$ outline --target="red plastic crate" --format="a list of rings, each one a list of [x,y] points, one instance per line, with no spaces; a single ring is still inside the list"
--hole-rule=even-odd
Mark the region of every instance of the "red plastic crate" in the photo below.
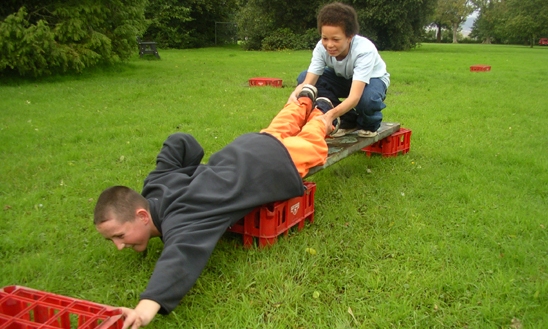
[[[371,153],[380,154],[384,157],[390,157],[397,156],[400,152],[403,154],[409,152],[411,140],[411,130],[403,128],[400,128],[400,130],[385,138],[373,144],[362,149],[366,154],[367,156],[371,156]]]
[[[117,308],[54,294],[19,286],[6,286],[0,290],[0,329],[53,329],[57,328],[70,329],[121,329],[123,325],[122,311]]]
[[[487,65],[473,65],[471,66],[470,67],[470,71],[489,71],[491,70],[491,66]]]
[[[241,234],[243,238],[243,245],[248,248],[252,246],[256,237],[260,248],[275,243],[279,235],[288,233],[289,229],[295,226],[300,230],[304,227],[306,218],[313,224],[314,216],[314,196],[316,188],[316,184],[311,182],[304,182],[306,189],[303,196],[296,197],[285,201],[277,202],[261,206],[256,208],[251,212],[228,229],[229,232]]]
[[[249,85],[250,87],[255,86],[265,86],[282,87],[282,79],[274,78],[255,77],[257,78],[253,78],[249,79]]]

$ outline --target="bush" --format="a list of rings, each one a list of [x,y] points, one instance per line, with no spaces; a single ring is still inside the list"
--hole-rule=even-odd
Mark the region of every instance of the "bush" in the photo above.
[[[309,29],[305,31],[306,32],[296,38],[297,42],[294,49],[298,50],[309,49],[314,49],[316,45],[320,39],[320,36],[317,29],[313,28],[314,29]]]
[[[279,29],[275,31],[263,39],[261,48],[264,50],[274,50],[293,49],[296,43],[296,37],[294,33],[288,28],[282,28],[284,29]]]
[[[9,69],[18,71],[20,75],[34,74],[34,76],[51,73],[51,68],[56,66],[62,68],[66,68],[70,62],[70,58],[64,53],[63,49],[58,49],[53,34],[44,21],[40,21],[35,25],[30,25],[25,18],[26,14],[26,10],[22,7],[18,13],[8,16],[0,25],[0,72]],[[53,61],[48,54],[57,53]]]
[[[0,72],[16,72],[22,76],[37,76],[48,75],[70,71],[80,72],[86,68],[100,64],[110,64],[127,59],[137,51],[135,38],[145,29],[144,12],[144,6],[145,0],[123,0],[114,2],[110,1],[105,5],[98,4],[92,5],[84,3],[71,5],[65,5],[58,3],[43,6],[29,15],[25,7],[21,7],[17,12],[9,15],[0,23]]]
[[[260,49],[269,51],[289,49],[294,50],[313,49],[319,40],[319,36],[316,29],[310,29],[301,34],[295,34],[288,28],[283,28],[275,31],[263,39]]]

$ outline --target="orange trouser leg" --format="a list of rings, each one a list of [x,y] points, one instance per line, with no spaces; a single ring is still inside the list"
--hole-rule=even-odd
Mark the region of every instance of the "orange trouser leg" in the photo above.
[[[319,120],[312,120],[323,113],[317,109],[312,109],[312,102],[307,98],[298,100],[302,103],[298,105],[291,103],[286,105],[273,120],[269,127],[261,131],[272,135],[282,142],[288,151],[301,177],[306,176],[310,168],[324,164],[327,158],[328,152],[327,144],[325,140],[326,132],[325,124]]]
[[[321,120],[309,120],[317,115],[322,115],[321,111],[314,109],[308,119],[309,121],[304,125],[299,133],[295,136],[288,137],[281,140],[288,151],[301,177],[304,177],[309,172],[310,168],[325,164],[328,154],[328,147],[325,140],[326,132],[325,124]]]
[[[301,130],[301,129],[306,122],[313,105],[311,100],[307,98],[299,98],[299,105],[292,102],[285,105],[283,109],[278,113],[267,128],[260,131],[271,134],[281,141],[284,138],[297,135]]]

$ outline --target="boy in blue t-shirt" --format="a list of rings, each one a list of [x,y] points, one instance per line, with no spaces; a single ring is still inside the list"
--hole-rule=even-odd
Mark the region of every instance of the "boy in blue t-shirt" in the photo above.
[[[297,79],[298,85],[289,98],[288,102],[296,102],[296,96],[305,84],[315,85],[318,90],[318,96],[328,98],[335,107],[332,111],[334,117],[342,117],[340,128],[331,137],[340,137],[357,131],[359,137],[371,137],[376,136],[383,117],[381,110],[387,107],[384,103],[387,89],[390,83],[390,76],[386,69],[386,65],[380,56],[374,44],[368,39],[357,34],[360,28],[355,10],[351,6],[338,2],[325,5],[320,11],[317,18],[321,39],[315,47],[310,65],[307,71],[303,71]],[[340,98],[346,98],[341,103]]]

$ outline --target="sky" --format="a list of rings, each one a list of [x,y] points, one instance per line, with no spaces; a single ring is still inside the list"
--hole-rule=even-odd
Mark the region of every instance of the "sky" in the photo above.
[[[469,34],[471,30],[475,19],[477,18],[478,12],[476,11],[470,15],[462,25],[462,31],[463,35],[467,35]]]

